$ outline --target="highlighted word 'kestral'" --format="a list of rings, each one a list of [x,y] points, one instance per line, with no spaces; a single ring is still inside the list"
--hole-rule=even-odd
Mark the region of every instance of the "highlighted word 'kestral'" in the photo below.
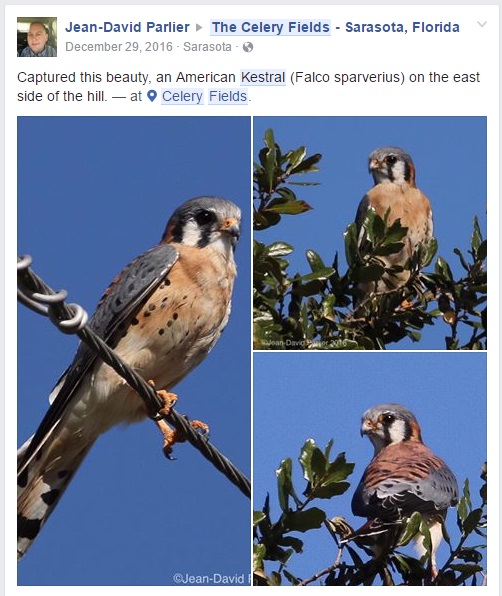
[[[241,85],[274,86],[281,86],[286,85],[286,71],[283,69],[249,69],[245,70],[241,70]]]

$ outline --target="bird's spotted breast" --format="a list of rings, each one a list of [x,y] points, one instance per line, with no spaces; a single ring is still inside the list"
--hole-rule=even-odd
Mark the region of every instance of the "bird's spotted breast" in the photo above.
[[[203,249],[179,246],[180,257],[176,265],[169,273],[166,279],[148,299],[135,317],[115,348],[118,355],[134,368],[147,380],[153,380],[157,389],[172,389],[179,381],[202,361],[218,340],[227,323],[230,312],[230,301],[235,273],[235,264],[228,262],[209,248]],[[143,403],[135,393],[124,385],[120,378],[108,367],[101,367],[96,382],[103,382],[107,385],[114,384],[120,393],[120,400],[115,400],[117,404],[116,417],[125,417],[112,422],[132,421],[144,416]]]

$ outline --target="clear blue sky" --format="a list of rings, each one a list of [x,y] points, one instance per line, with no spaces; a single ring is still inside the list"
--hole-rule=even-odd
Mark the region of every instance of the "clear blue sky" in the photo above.
[[[254,508],[261,511],[267,491],[271,496],[272,520],[276,521],[280,513],[277,496],[275,471],[284,458],[292,457],[296,490],[299,495],[306,488],[298,458],[301,447],[308,438],[313,438],[321,449],[333,438],[332,457],[344,450],[348,461],[357,464],[350,479],[351,486],[345,495],[313,503],[326,511],[329,517],[342,516],[353,526],[359,527],[365,521],[352,515],[350,505],[353,492],[373,454],[373,449],[369,440],[359,434],[362,413],[369,407],[385,402],[401,403],[414,413],[421,427],[424,442],[450,466],[462,488],[465,478],[470,478],[472,497],[476,507],[479,503],[480,472],[487,455],[486,435],[486,353],[438,353],[408,352],[320,353],[254,353]],[[288,570],[305,579],[332,564],[336,556],[336,545],[323,528],[296,536],[305,540],[305,554],[293,555]],[[447,523],[453,543],[459,537],[455,512],[451,508]],[[438,562],[444,561],[445,549],[439,551]]]
[[[306,144],[309,154],[321,153],[320,172],[306,175],[296,179],[321,183],[318,187],[292,187],[299,197],[304,198],[314,209],[307,213],[296,216],[284,216],[279,225],[256,234],[257,239],[265,243],[281,240],[292,243],[296,250],[289,258],[291,262],[290,272],[311,272],[304,255],[307,249],[313,249],[330,265],[337,250],[341,272],[346,271],[343,232],[354,219],[358,204],[373,182],[367,168],[369,153],[380,146],[393,145],[403,148],[411,154],[415,164],[417,185],[431,200],[434,218],[434,232],[439,244],[438,254],[449,262],[455,276],[460,276],[463,272],[453,249],[458,246],[465,256],[470,245],[473,217],[478,215],[482,231],[486,233],[486,118],[482,117],[256,117],[254,121],[254,147],[255,155],[264,146],[263,139],[266,128],[273,128],[277,142],[284,152]],[[406,340],[394,346],[400,349],[445,349],[444,338],[450,328],[441,321],[433,328],[425,328],[420,344]]]
[[[249,331],[250,261],[250,120],[246,118],[196,118],[168,117],[146,118],[19,118],[18,124],[18,214],[19,252],[34,256],[34,268],[52,287],[68,289],[70,301],[78,302],[91,313],[105,288],[126,263],[158,242],[172,210],[187,199],[202,195],[219,195],[235,201],[243,211],[242,237],[236,255],[239,270],[230,322],[222,338],[205,362],[177,387],[179,412],[210,424],[212,442],[249,476],[250,472],[250,339]],[[174,462],[163,458],[161,435],[151,421],[127,427],[115,429],[98,441],[30,551],[19,565],[18,582],[23,585],[172,585],[174,574],[230,574],[249,573],[250,559],[249,531],[250,502],[188,443],[176,446]],[[77,339],[60,334],[48,321],[19,306],[18,345],[19,443],[33,433],[47,408],[49,391],[74,356]]]

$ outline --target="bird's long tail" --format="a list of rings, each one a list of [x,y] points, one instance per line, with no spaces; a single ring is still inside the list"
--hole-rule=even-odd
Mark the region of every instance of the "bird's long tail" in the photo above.
[[[18,474],[17,478],[18,490],[18,538],[17,547],[18,561],[22,558],[37,536],[69,484],[75,473],[94,442],[86,442],[76,446],[74,441],[70,448],[57,441],[38,450],[31,457],[25,458],[32,439],[30,439],[18,450]]]

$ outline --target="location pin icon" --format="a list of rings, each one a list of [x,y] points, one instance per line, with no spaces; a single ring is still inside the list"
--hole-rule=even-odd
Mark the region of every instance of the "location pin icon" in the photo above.
[[[153,102],[155,99],[157,95],[157,93],[155,90],[151,90],[149,91],[148,91],[147,95],[151,102]]]

